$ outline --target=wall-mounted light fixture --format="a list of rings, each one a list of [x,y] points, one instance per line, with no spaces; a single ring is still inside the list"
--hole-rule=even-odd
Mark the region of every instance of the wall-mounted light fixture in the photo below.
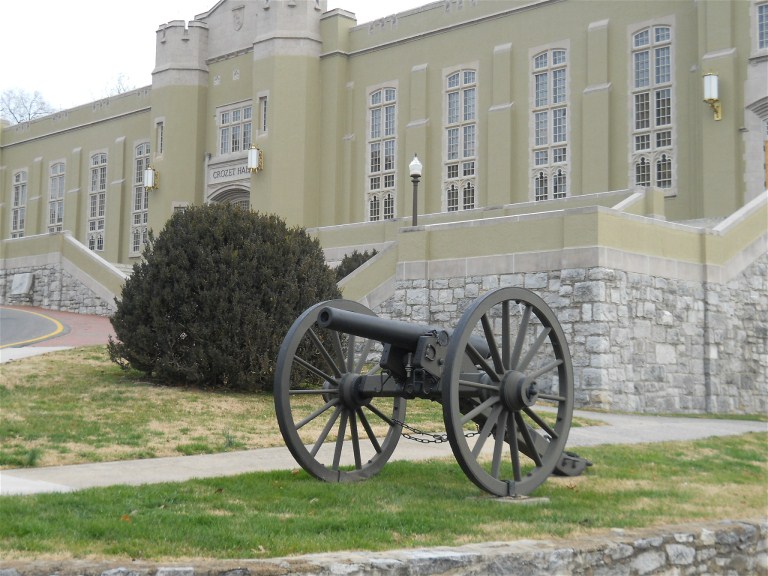
[[[717,74],[709,73],[703,76],[704,86],[704,102],[708,104],[714,112],[714,120],[718,121],[722,119],[722,110],[721,103],[719,99],[718,88],[719,79]]]
[[[159,187],[159,176],[156,170],[150,165],[145,169],[144,174],[143,184],[145,189],[149,191],[153,190],[157,190]]]
[[[258,148],[254,145],[252,145],[248,151],[247,168],[249,172],[253,173],[257,173],[263,169],[264,156],[262,150]]]
[[[417,226],[417,207],[418,187],[419,181],[422,175],[422,169],[423,167],[416,154],[415,154],[413,159],[409,165],[409,171],[413,185],[413,199],[412,226]]]

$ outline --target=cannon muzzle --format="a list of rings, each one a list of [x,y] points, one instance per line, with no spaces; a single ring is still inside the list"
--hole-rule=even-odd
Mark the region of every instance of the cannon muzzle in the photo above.
[[[317,323],[320,327],[342,332],[373,340],[409,351],[415,351],[420,337],[438,332],[440,329],[431,326],[414,324],[379,317],[330,307],[324,307],[319,312]]]

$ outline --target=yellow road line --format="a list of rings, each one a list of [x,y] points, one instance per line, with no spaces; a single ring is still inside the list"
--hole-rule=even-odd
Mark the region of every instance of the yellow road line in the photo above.
[[[64,325],[56,319],[46,315],[36,312],[15,308],[0,307],[1,308],[36,315],[52,322],[57,327],[54,331],[45,335],[35,338],[17,342],[15,342],[0,346],[1,349],[29,344],[51,338],[61,333],[64,329]]]

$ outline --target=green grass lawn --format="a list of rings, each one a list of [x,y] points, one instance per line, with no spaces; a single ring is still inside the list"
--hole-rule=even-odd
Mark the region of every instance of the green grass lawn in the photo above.
[[[768,433],[681,443],[601,447],[582,450],[596,465],[579,478],[550,478],[533,495],[549,498],[549,503],[522,507],[486,496],[471,484],[454,461],[387,464],[379,475],[365,482],[352,484],[326,484],[297,471],[248,474],[232,477],[139,487],[109,487],[67,494],[5,497],[0,500],[0,556],[7,559],[56,557],[95,559],[114,558],[154,560],[194,558],[251,558],[354,549],[376,550],[530,538],[563,538],[591,534],[613,528],[633,528],[703,519],[757,519],[765,516],[768,469],[766,461]]]
[[[768,478],[768,433],[690,442],[585,448],[578,451],[595,465],[579,478],[550,478],[532,494],[550,499],[546,504],[519,507],[485,495],[466,478],[454,460],[412,463],[391,462],[376,477],[358,484],[325,484],[300,471],[287,471],[138,487],[116,486],[72,493],[0,497],[0,556],[3,560],[52,558],[178,560],[189,558],[253,558],[354,549],[379,550],[526,538],[569,538],[608,530],[680,523],[692,520],[765,519]],[[109,363],[102,348],[90,348],[42,356],[4,365],[0,397],[0,461],[5,468],[217,451],[282,445],[269,396],[235,394],[177,387],[160,387]],[[428,403],[409,407],[409,419],[425,429],[439,430],[443,424],[439,406]]]

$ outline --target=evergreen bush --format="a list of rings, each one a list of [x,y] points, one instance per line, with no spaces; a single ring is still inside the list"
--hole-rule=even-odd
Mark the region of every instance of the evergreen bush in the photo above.
[[[111,359],[122,366],[131,366],[166,383],[189,384],[247,390],[271,390],[278,349],[291,324],[307,308],[316,302],[340,297],[333,271],[328,268],[318,241],[299,228],[290,228],[277,216],[259,214],[228,205],[209,205],[176,212],[157,237],[151,237],[143,253],[143,261],[134,265],[133,272],[125,284],[112,323],[117,339],[110,339],[108,348]]]
[[[364,263],[377,254],[377,250],[373,249],[370,254],[367,250],[361,254],[358,250],[355,250],[351,253],[344,256],[339,266],[335,269],[337,282],[341,280],[353,272]]]

